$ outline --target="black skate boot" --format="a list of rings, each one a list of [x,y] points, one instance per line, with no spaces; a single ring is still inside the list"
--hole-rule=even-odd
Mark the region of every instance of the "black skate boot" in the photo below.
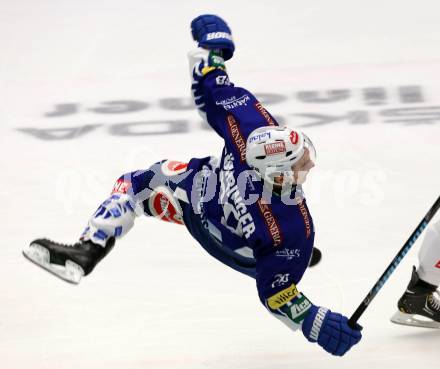
[[[312,255],[309,262],[309,267],[313,267],[315,266],[321,261],[322,255],[321,251],[315,247],[314,247],[312,251]]]
[[[83,276],[88,275],[102,258],[107,255],[112,248],[115,242],[114,238],[110,238],[107,243],[105,248],[90,241],[81,241],[71,245],[62,244],[46,239],[39,239],[35,240],[26,248],[23,251],[24,256],[36,264],[66,281],[76,284],[78,284]]]
[[[426,282],[420,279],[416,271],[416,267],[413,267],[412,276],[406,291],[405,292],[398,302],[398,310],[391,319],[392,322],[399,324],[407,325],[430,328],[440,328],[440,300],[436,291],[437,287]]]

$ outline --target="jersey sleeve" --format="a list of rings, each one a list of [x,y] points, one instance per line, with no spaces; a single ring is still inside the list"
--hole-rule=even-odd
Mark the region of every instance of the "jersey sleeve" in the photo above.
[[[205,76],[203,82],[203,93],[205,101],[207,120],[211,127],[222,137],[226,140],[230,140],[231,136],[232,122],[234,121],[239,125],[242,138],[246,140],[250,133],[258,127],[270,125],[278,125],[276,121],[251,92],[241,87],[237,87],[229,81],[228,73],[221,69],[216,69]]]
[[[307,206],[305,200],[301,201],[296,200],[294,204],[286,204],[279,198],[273,197],[270,205],[259,199],[256,203],[258,210],[253,212],[256,230],[251,240],[256,260],[256,284],[260,300],[270,313],[294,330],[300,327],[308,309],[312,306],[311,302],[300,292],[297,287],[309,265],[314,243],[314,237],[313,222]]]
[[[303,293],[299,291],[298,285],[305,271],[304,263],[308,263],[307,255],[301,256],[300,254],[305,250],[300,250],[297,255],[298,249],[291,249],[286,248],[275,250],[257,259],[256,268],[256,272],[257,288],[260,300],[269,312],[276,318],[281,321],[291,329],[295,331],[301,328],[303,321],[313,304]]]

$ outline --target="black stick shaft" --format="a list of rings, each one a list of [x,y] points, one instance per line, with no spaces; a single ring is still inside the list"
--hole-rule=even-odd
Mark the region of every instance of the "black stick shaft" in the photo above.
[[[401,261],[411,248],[417,239],[426,227],[431,219],[432,219],[440,207],[440,196],[427,213],[420,223],[400,250],[382,275],[350,318],[348,323],[350,327],[355,328],[356,323],[383,286],[400,263]]]

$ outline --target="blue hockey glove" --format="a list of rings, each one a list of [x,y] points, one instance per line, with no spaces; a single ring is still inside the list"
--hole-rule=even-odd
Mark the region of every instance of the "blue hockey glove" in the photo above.
[[[229,60],[233,55],[235,48],[232,37],[230,28],[223,19],[215,15],[210,15],[208,14],[199,16],[191,22],[191,31],[194,40],[198,42],[198,46],[212,50],[214,49],[218,49],[222,50],[224,60]]]
[[[316,342],[326,351],[336,356],[343,356],[349,349],[360,341],[362,337],[361,333],[362,327],[357,324],[356,329],[353,329],[348,326],[348,318],[338,313],[334,313],[325,308],[317,306],[312,306],[309,311],[303,322],[302,329],[304,336],[311,342]]]

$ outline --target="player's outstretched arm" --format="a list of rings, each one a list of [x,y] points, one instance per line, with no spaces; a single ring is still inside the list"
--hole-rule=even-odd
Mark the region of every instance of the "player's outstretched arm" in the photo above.
[[[191,21],[191,31],[193,38],[197,43],[198,47],[188,53],[190,72],[192,82],[191,87],[193,97],[195,105],[199,113],[206,122],[210,123],[217,132],[221,135],[221,131],[213,123],[216,115],[213,111],[219,109],[212,95],[213,84],[217,88],[226,87],[233,87],[229,80],[226,70],[225,61],[232,57],[235,49],[230,29],[224,20],[217,16],[213,15],[202,15]],[[208,73],[213,82],[208,85],[206,80]]]
[[[278,125],[275,120],[251,92],[244,88],[235,86],[230,80],[226,70],[225,61],[232,57],[235,48],[232,38],[230,29],[226,22],[216,15],[202,15],[193,20],[191,24],[193,36],[197,42],[199,47],[189,52],[189,63],[192,82],[191,88],[195,105],[203,119],[223,138],[229,137],[230,126],[234,121],[239,122],[242,136],[246,139],[247,135],[259,126]]]

